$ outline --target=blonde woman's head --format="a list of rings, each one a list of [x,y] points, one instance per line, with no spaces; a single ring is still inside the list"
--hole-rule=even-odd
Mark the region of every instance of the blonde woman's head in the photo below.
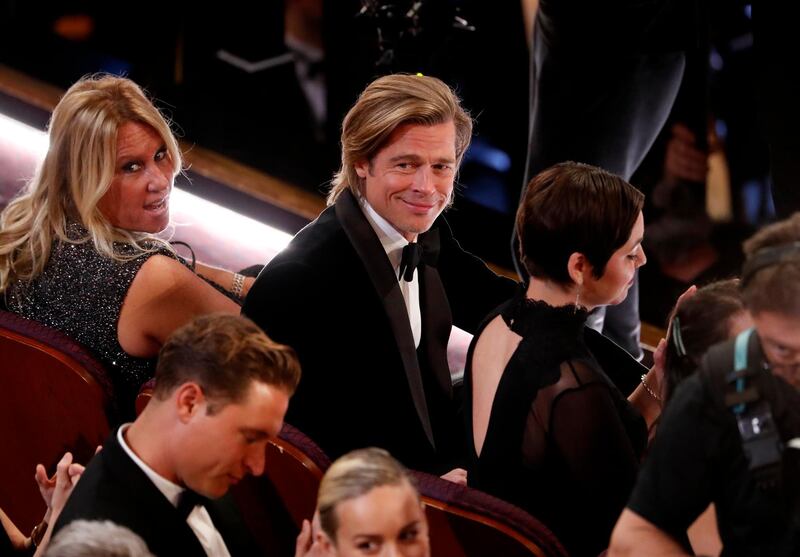
[[[429,557],[430,553],[427,522],[423,506],[412,479],[407,470],[383,449],[369,448],[353,451],[336,460],[325,474],[320,485],[317,508],[321,530],[317,536],[323,548],[331,555],[342,557],[376,554],[391,548],[394,554],[404,557]]]

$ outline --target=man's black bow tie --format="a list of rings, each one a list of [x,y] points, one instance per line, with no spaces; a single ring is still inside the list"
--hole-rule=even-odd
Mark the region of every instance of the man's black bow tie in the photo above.
[[[410,243],[403,248],[398,277],[408,282],[413,281],[414,271],[423,263],[433,267],[437,264],[439,253],[439,239],[438,230],[433,230],[420,237],[420,242]]]
[[[181,519],[185,521],[192,512],[196,506],[205,506],[209,501],[207,498],[189,489],[185,489],[180,495],[177,507],[177,511]]]
[[[405,281],[410,282],[413,280],[414,272],[422,261],[423,249],[421,245],[415,242],[407,244],[402,251],[402,256],[399,269],[399,278],[402,277]]]

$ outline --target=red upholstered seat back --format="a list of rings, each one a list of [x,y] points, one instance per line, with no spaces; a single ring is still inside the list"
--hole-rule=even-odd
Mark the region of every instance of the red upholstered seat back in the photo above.
[[[424,502],[429,523],[432,555],[452,557],[567,557],[567,552],[552,532],[536,519],[518,507],[480,491],[455,484],[427,473],[412,471]],[[311,439],[289,424],[285,424],[279,436],[267,444],[265,472],[261,477],[249,477],[231,489],[243,518],[265,554],[292,554],[294,540],[304,520],[312,518],[316,505],[316,498],[322,476],[331,463],[330,458]],[[152,385],[148,385],[140,395],[140,403],[146,404],[152,392]]]
[[[45,507],[34,479],[35,464],[44,463],[50,474],[65,451],[72,451],[76,461],[85,464],[108,435],[109,427],[106,410],[112,395],[109,382],[102,366],[87,350],[61,333],[38,323],[0,310],[0,445],[3,449],[0,464],[0,506],[25,533],[43,518]]]
[[[445,555],[449,557],[479,557],[501,555],[505,557],[566,557],[567,553],[554,534],[535,518],[518,507],[483,492],[453,483],[426,473],[413,471],[425,505],[429,523],[432,555]]]
[[[318,488],[324,472],[330,464],[330,460],[314,442],[300,431],[288,424],[284,424],[279,436],[267,443],[265,473],[260,477],[249,477],[233,488],[232,492],[245,522],[266,555],[293,554],[295,540],[304,519],[311,519],[315,510]]]

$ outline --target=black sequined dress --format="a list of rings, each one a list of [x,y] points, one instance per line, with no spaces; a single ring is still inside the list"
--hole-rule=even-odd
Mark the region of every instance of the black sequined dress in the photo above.
[[[127,354],[119,344],[117,326],[122,305],[132,281],[144,263],[153,255],[160,254],[183,261],[168,250],[161,248],[124,261],[118,261],[101,255],[90,240],[86,241],[87,231],[79,224],[73,222],[67,226],[67,236],[78,243],[56,242],[43,273],[31,282],[17,281],[9,287],[6,298],[8,309],[25,317],[45,324],[64,333],[94,352],[107,369],[114,389],[115,401],[112,418],[127,420],[134,416],[134,401],[141,385],[154,375],[156,358],[139,358]],[[132,257],[138,252],[133,246],[116,242],[114,248],[122,257]]]
[[[585,311],[569,306],[555,308],[544,303],[526,299],[523,292],[490,314],[476,335],[468,354],[465,379],[465,411],[471,461],[468,477],[469,484],[521,506],[549,526],[574,556],[597,555],[606,548],[615,521],[623,509],[636,478],[639,460],[647,439],[646,425],[640,414],[632,407],[603,371],[587,347],[584,338]],[[472,368],[473,349],[485,326],[499,314],[508,327],[522,338],[503,371],[493,402],[487,431],[480,455],[476,454],[472,426],[472,375],[480,371]]]

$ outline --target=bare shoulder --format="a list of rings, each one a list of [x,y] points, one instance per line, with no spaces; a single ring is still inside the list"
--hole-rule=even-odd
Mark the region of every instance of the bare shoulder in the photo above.
[[[156,254],[149,257],[141,267],[134,280],[134,283],[138,282],[143,283],[147,286],[168,288],[181,283],[190,282],[201,279],[181,262],[169,256],[160,254]]]
[[[142,266],[133,281],[122,306],[118,323],[118,335],[121,346],[130,354],[138,356],[149,356],[161,346],[171,332],[197,316],[214,312],[239,313],[240,307],[215,289],[180,262],[165,255],[152,255]]]

